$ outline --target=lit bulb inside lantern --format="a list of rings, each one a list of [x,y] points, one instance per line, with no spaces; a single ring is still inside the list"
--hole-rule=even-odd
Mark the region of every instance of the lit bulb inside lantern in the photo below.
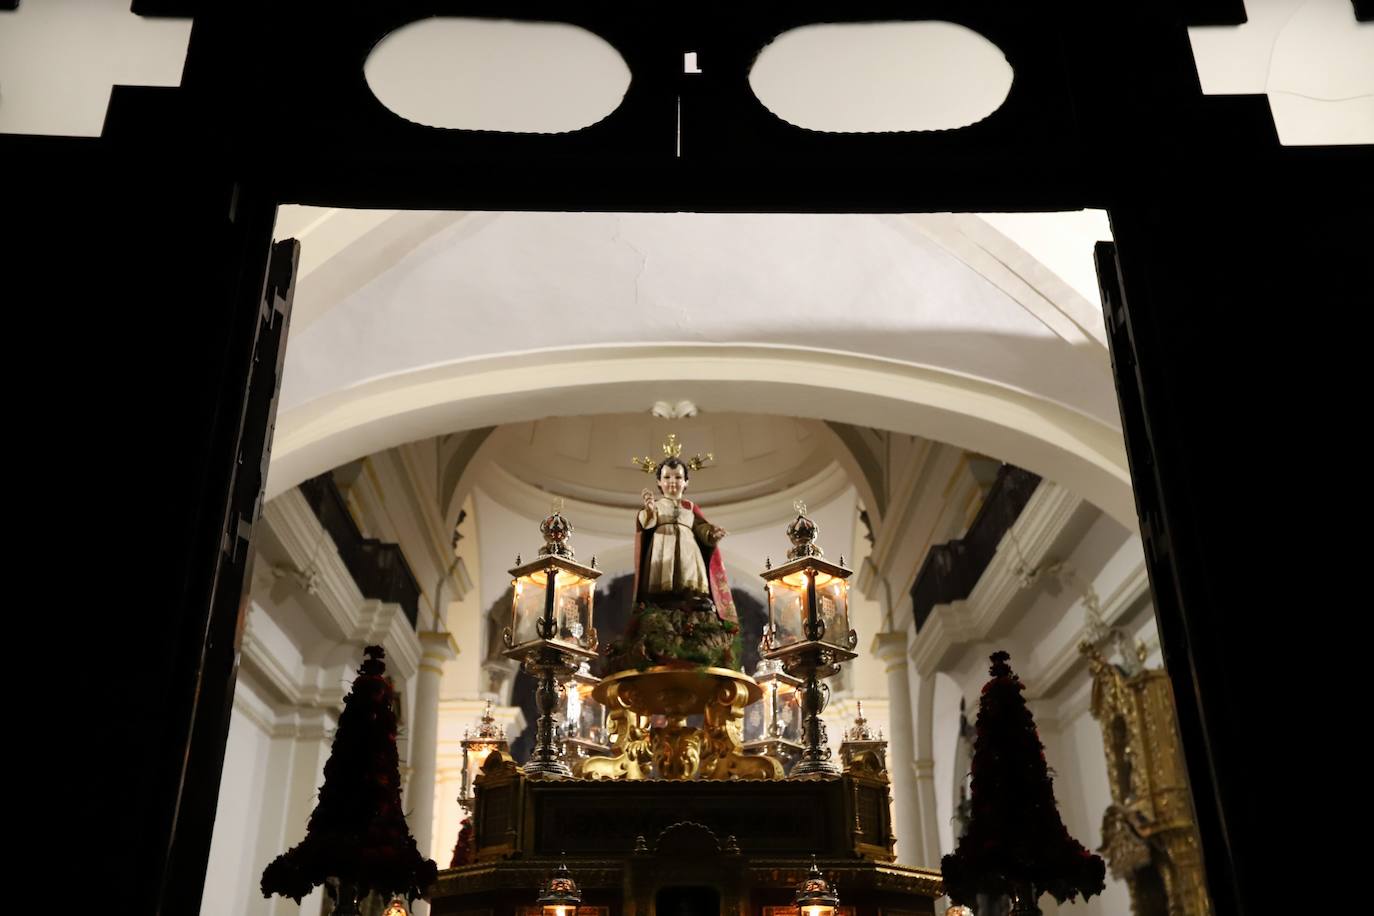
[[[382,916],[410,916],[404,901],[399,898],[393,898],[382,912]]]
[[[578,585],[587,580],[582,577],[561,568],[558,572],[557,581],[560,588]],[[537,570],[528,574],[528,578],[536,585],[545,586],[548,580],[548,573],[543,570]]]
[[[805,571],[798,571],[782,577],[782,582],[794,588],[804,588],[807,584]],[[823,572],[815,572],[815,583],[817,587],[821,587],[831,582],[834,577],[830,574]]]

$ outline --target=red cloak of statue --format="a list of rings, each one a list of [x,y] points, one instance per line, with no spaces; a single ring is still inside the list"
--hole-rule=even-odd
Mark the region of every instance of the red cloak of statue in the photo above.
[[[721,553],[715,546],[704,543],[698,538],[697,543],[706,566],[711,598],[714,604],[717,617],[721,620],[739,623]],[[636,560],[633,592],[636,601],[642,600],[639,585],[640,571],[647,562],[652,540],[639,524],[636,514],[635,554]],[[690,509],[698,521],[709,524],[699,507],[690,500],[683,499],[679,501],[682,508]]]

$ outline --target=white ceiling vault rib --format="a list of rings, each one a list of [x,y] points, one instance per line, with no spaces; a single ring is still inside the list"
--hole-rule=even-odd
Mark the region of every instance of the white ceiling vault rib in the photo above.
[[[1062,339],[1074,346],[1100,350],[1102,358],[1106,359],[1106,330],[1100,306],[1089,301],[1050,268],[1039,261],[978,214],[912,214],[896,218],[915,226],[922,234],[936,242],[995,286]],[[1079,251],[1084,261],[1091,261],[1091,247],[1084,247]],[[1036,214],[1053,219],[1057,214]]]
[[[468,212],[364,210],[283,206],[275,234],[278,239],[292,237],[301,241],[301,257],[297,278],[297,293],[293,307],[292,326],[297,332],[311,325],[329,310],[393,268],[428,241],[466,220],[476,230],[489,215]]]
[[[1128,524],[1133,514],[1100,308],[1079,292],[1091,282],[1092,245],[1106,223],[1084,214],[973,215],[358,212],[283,208],[278,231],[301,237],[303,261],[268,492],[272,493],[337,464],[427,436],[538,419],[649,410],[656,401],[692,401],[707,418],[728,411],[830,420],[929,437],[1008,460],[1068,484]]]
[[[690,343],[802,346],[937,367],[1047,397],[1113,426],[1119,420],[1095,308],[1021,247],[974,217],[936,217],[923,228],[910,218],[852,214],[483,213],[454,216],[406,212],[355,219],[341,214],[302,223],[304,267],[282,393],[284,412],[329,394],[419,367],[540,349]],[[1075,255],[1091,265],[1090,244]],[[678,391],[663,391],[653,398],[681,399]]]
[[[928,437],[1009,461],[1069,486],[1128,526],[1134,522],[1134,503],[1119,429],[1040,397],[963,374],[846,354],[777,346],[739,345],[622,346],[597,348],[579,347],[452,362],[379,378],[280,412],[267,487],[269,498],[310,476],[372,452],[446,432],[543,418],[641,411],[660,389],[684,393],[707,411],[721,410],[834,420]]]

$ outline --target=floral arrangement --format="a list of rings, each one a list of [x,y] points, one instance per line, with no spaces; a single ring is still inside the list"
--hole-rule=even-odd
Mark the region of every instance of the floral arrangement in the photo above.
[[[610,673],[631,669],[642,670],[651,666],[683,664],[738,669],[742,662],[742,643],[738,622],[720,619],[708,603],[701,609],[687,605],[677,606],[655,603],[637,602],[624,636],[609,645],[607,669]]]
[[[366,656],[345,700],[326,765],[318,802],[309,819],[305,839],[267,865],[260,882],[264,898],[276,894],[299,901],[315,887],[333,879],[364,897],[369,891],[384,895],[422,896],[437,877],[437,864],[420,855],[402,812],[393,687],[385,676],[384,649],[371,645],[364,650]]]
[[[1040,895],[1047,892],[1060,902],[1082,895],[1085,899],[1104,890],[1105,862],[1072,838],[1060,818],[1042,743],[1023,695],[1024,687],[1009,665],[1009,654],[1001,650],[991,655],[990,680],[982,687],[972,762],[969,823],[954,852],[942,858],[944,886],[954,904],[976,905],[979,893],[996,897],[1010,895],[1027,900],[1032,907]]]

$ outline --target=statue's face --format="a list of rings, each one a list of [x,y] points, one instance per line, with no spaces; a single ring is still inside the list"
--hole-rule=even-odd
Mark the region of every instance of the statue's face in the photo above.
[[[658,485],[662,493],[669,498],[676,499],[681,498],[688,482],[685,476],[683,468],[675,466],[670,466],[663,469],[658,479]]]

